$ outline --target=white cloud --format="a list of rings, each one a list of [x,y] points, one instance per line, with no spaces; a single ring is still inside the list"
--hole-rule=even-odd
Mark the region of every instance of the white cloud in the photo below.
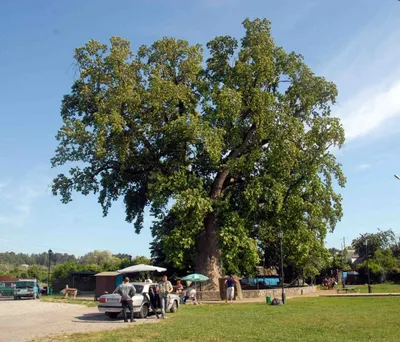
[[[0,182],[0,226],[7,226],[22,227],[29,219],[36,201],[42,196],[46,196],[49,180],[43,173],[33,170],[27,178],[22,180],[17,180],[5,182]]]
[[[372,166],[369,164],[365,164],[367,163],[358,165],[357,166],[356,168],[361,171],[364,171],[370,168]]]
[[[385,124],[392,118],[400,116],[400,80],[390,85],[383,83],[373,89],[368,89],[345,102],[337,108],[337,115],[340,117],[345,128],[346,136],[347,140],[355,139],[364,136]]]
[[[12,184],[2,189],[0,201],[2,208],[0,212],[0,225],[10,225],[19,227],[23,226],[27,219],[28,219],[31,212],[31,208],[36,198],[41,194],[35,190],[34,184],[29,184],[19,185]]]
[[[338,105],[333,110],[334,115],[340,117],[344,126],[348,141],[366,136],[380,128],[384,128],[391,122],[393,118],[400,117],[400,67],[398,62],[400,58],[400,46],[397,41],[400,34],[400,28],[398,24],[398,12],[388,13],[381,13],[348,42],[347,46],[332,59],[321,72],[337,84],[339,91]]]

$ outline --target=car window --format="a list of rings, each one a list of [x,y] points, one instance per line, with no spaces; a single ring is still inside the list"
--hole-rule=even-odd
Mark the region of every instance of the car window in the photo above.
[[[144,286],[142,285],[134,285],[134,286],[136,290],[136,294],[141,294],[143,290]],[[117,293],[117,289],[119,288],[115,289],[113,293]]]
[[[144,286],[140,285],[134,285],[136,290],[136,293],[141,294],[143,290]]]
[[[16,288],[32,288],[36,285],[35,284],[34,282],[30,282],[22,281],[23,282],[19,282],[16,284]]]

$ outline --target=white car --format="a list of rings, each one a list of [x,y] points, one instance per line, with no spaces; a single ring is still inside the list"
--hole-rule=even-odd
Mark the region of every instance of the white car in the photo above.
[[[136,295],[132,298],[133,302],[133,310],[136,317],[146,318],[150,312],[153,312],[150,302],[150,292],[156,293],[157,284],[137,282],[133,282],[133,284],[136,289]],[[98,310],[111,318],[117,318],[122,311],[121,296],[115,291],[111,294],[105,294],[99,297]],[[178,295],[174,294],[169,294],[169,303],[167,311],[174,312],[179,308],[180,299]],[[160,308],[156,306],[157,313]],[[128,308],[126,312],[130,312]]]

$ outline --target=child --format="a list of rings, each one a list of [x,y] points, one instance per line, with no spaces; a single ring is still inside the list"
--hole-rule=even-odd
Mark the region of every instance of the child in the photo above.
[[[180,281],[179,279],[177,282],[176,289],[176,293],[179,294],[183,292],[183,286]]]

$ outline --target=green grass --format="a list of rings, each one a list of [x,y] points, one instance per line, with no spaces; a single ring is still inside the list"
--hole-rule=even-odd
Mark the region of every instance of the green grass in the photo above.
[[[372,289],[372,293],[400,293],[400,284],[386,283],[385,284],[381,284],[371,285]],[[368,293],[368,286],[364,285],[360,286],[361,285],[355,285],[355,286],[359,291],[361,293]]]
[[[390,283],[387,283],[383,284],[379,284],[371,285],[372,289],[372,293],[400,293],[400,284]],[[353,287],[357,289],[357,292],[362,293],[368,293],[368,286],[366,285],[346,285],[346,287]],[[321,285],[320,284],[319,289],[320,291],[324,291],[328,290]],[[335,287],[335,291],[337,289],[341,289],[342,285],[340,284]],[[323,292],[320,293],[323,294]]]
[[[341,341],[398,341],[400,328],[398,313],[400,305],[400,297],[386,297],[332,298],[311,297],[292,299],[288,300],[285,306],[273,306],[262,303],[240,304],[221,304],[194,306],[182,306],[176,314],[169,314],[169,318],[157,324],[147,324],[109,331],[71,335],[67,337],[61,335],[58,340],[98,342],[143,341],[165,342],[172,341],[309,341]]]
[[[93,300],[87,299],[79,299],[79,297],[75,299],[71,298],[72,297],[67,298],[63,298],[65,297],[61,295],[49,295],[47,296],[42,296],[40,300],[43,302],[59,303],[72,304],[77,304],[84,305],[90,307],[95,307],[99,304]]]

